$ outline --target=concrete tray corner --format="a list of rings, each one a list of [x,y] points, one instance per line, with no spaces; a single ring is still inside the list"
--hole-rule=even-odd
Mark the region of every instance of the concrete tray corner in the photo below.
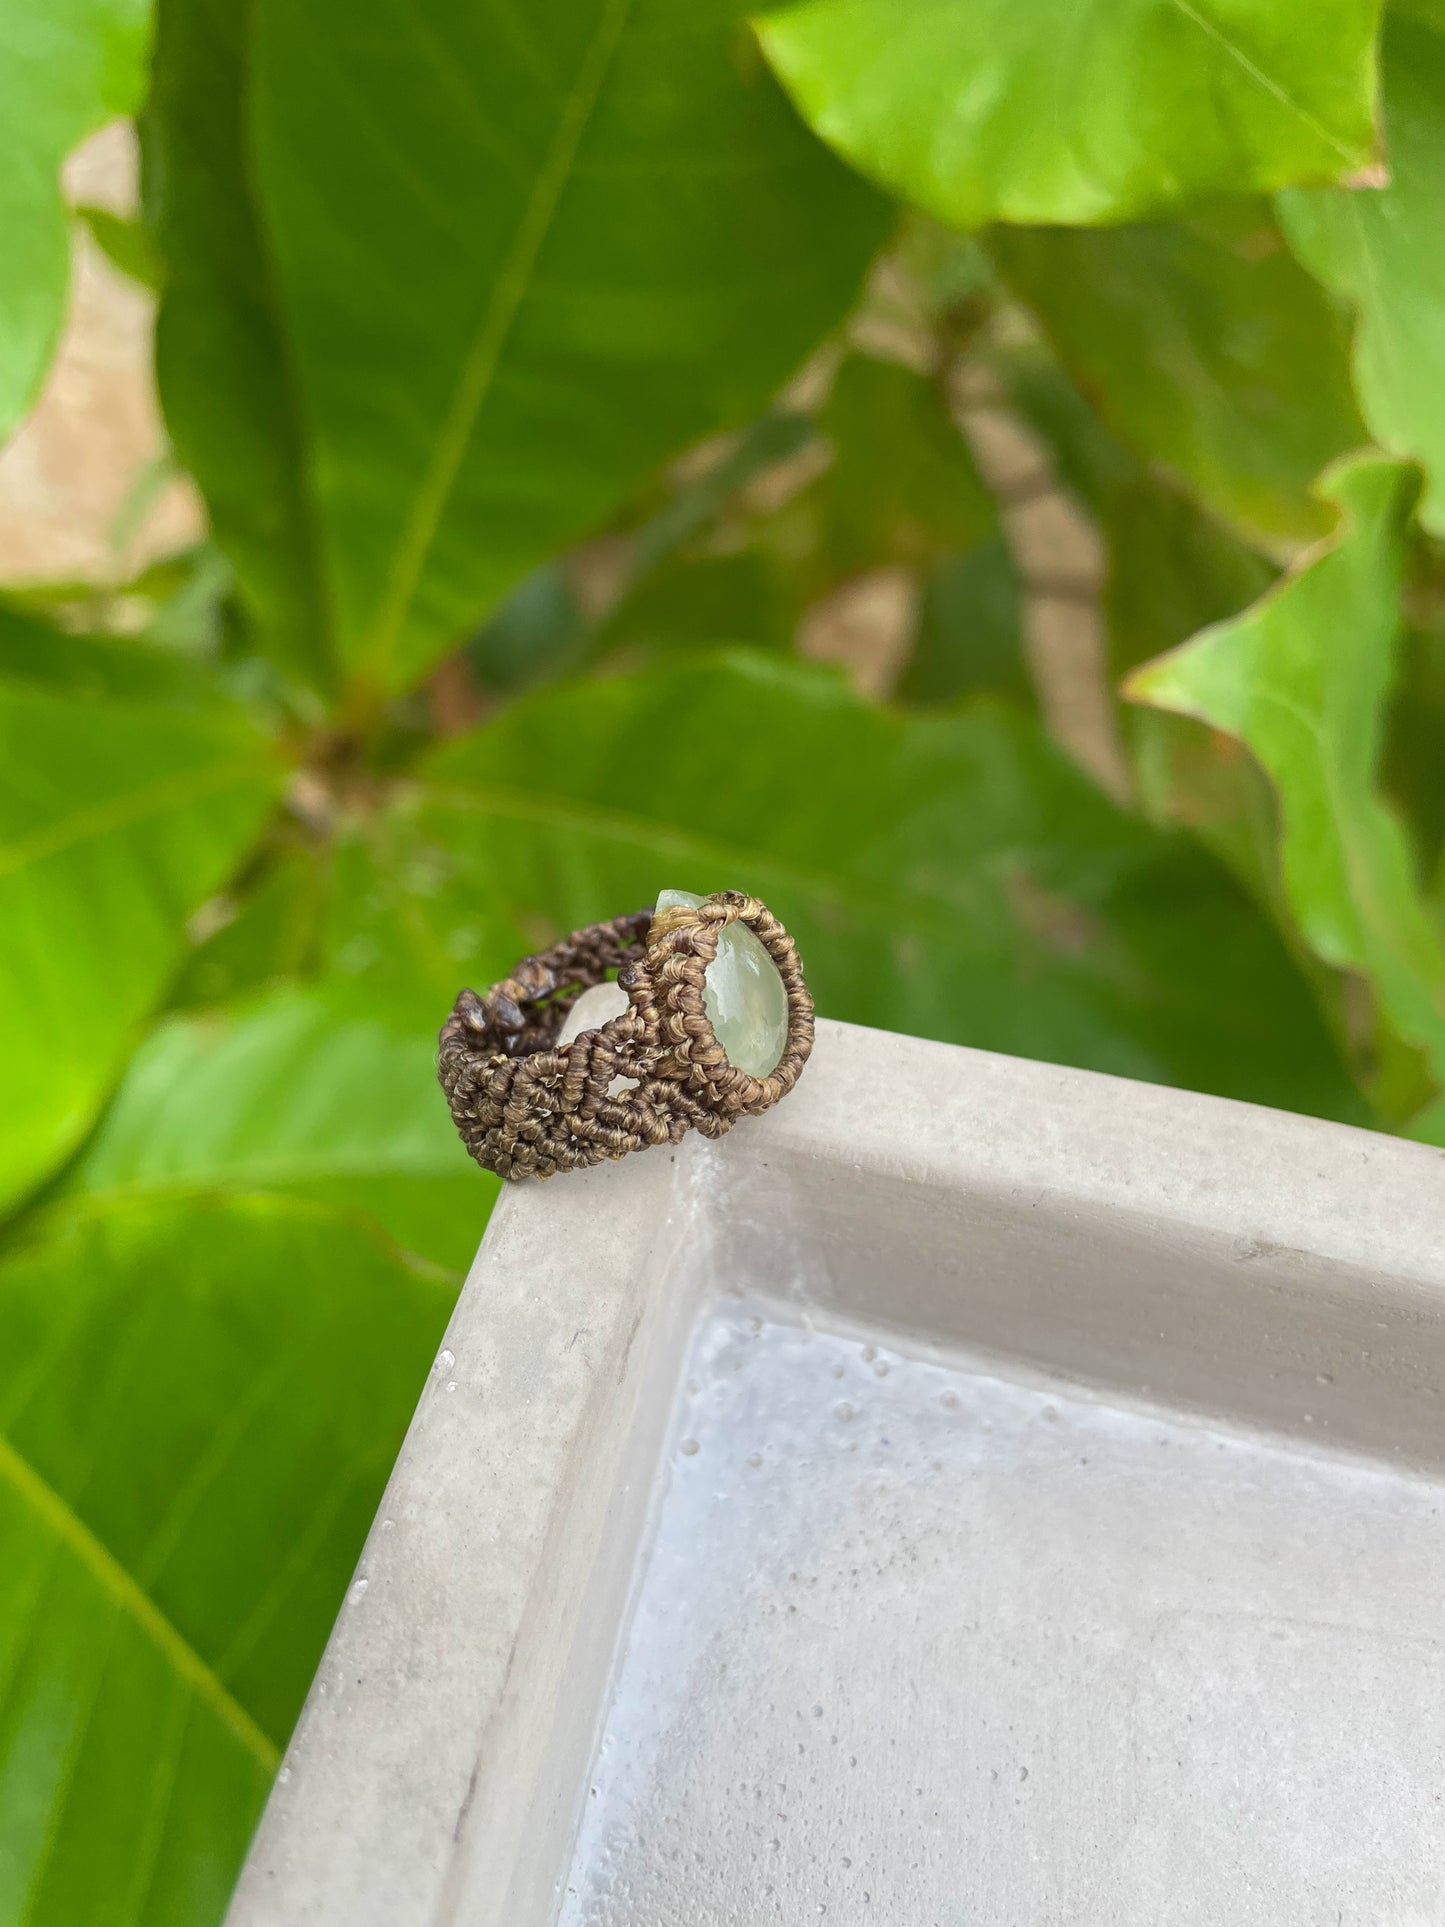
[[[715,1145],[697,1141],[503,1196],[423,1397],[242,1876],[230,1927],[690,1927],[712,1922],[1095,1927],[1420,1927],[1445,1920],[1445,1515],[1445,1153],[1305,1118],[823,1022],[813,1063],[789,1101]]]

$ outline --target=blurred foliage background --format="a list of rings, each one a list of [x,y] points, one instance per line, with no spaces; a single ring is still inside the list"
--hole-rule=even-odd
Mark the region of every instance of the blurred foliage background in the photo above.
[[[3,0],[0,411],[12,479],[62,330],[78,233],[135,286],[169,444],[129,489],[113,553],[180,487],[202,504],[200,533],[64,581],[14,570],[0,592],[0,1920],[55,1927],[216,1922],[489,1207],[432,1082],[435,1031],[456,993],[575,925],[645,904],[660,886],[757,891],[796,933],[824,1014],[1445,1140],[1445,10],[1365,1],[810,0],[750,22],[729,0],[560,0],[539,12],[497,0]],[[133,121],[142,189],[133,211],[66,196],[60,165],[88,133]]]

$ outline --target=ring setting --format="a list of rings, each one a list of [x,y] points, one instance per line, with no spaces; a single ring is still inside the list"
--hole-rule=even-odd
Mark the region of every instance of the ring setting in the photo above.
[[[791,1091],[813,1049],[814,1010],[793,939],[763,902],[737,892],[722,891],[705,898],[664,891],[654,908],[587,927],[519,963],[486,993],[462,990],[440,1035],[438,1075],[462,1140],[478,1163],[506,1179],[546,1178],[658,1144],[679,1142],[690,1128],[715,1139],[744,1117],[763,1114]],[[615,972],[629,1004],[617,1017],[562,1044],[557,1041],[563,1022],[582,991]]]

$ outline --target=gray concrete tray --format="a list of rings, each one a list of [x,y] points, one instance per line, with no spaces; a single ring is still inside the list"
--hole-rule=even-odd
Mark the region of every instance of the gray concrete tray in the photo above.
[[[694,1927],[719,1922],[1119,1927],[1422,1927],[1445,1920],[1445,1155],[1415,1145],[1207,1098],[824,1023],[813,1063],[790,1101],[726,1138],[507,1193],[490,1224],[254,1844],[230,1917],[235,1927]]]

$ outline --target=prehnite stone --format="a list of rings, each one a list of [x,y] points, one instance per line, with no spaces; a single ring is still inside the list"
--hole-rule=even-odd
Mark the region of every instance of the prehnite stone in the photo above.
[[[788,1034],[787,992],[776,966],[751,927],[736,920],[721,930],[716,957],[704,974],[704,1004],[718,1041],[735,1067],[756,1078],[765,1078],[775,1069],[783,1054]],[[679,906],[698,908],[704,898],[677,890],[663,890],[657,897],[656,912]]]

